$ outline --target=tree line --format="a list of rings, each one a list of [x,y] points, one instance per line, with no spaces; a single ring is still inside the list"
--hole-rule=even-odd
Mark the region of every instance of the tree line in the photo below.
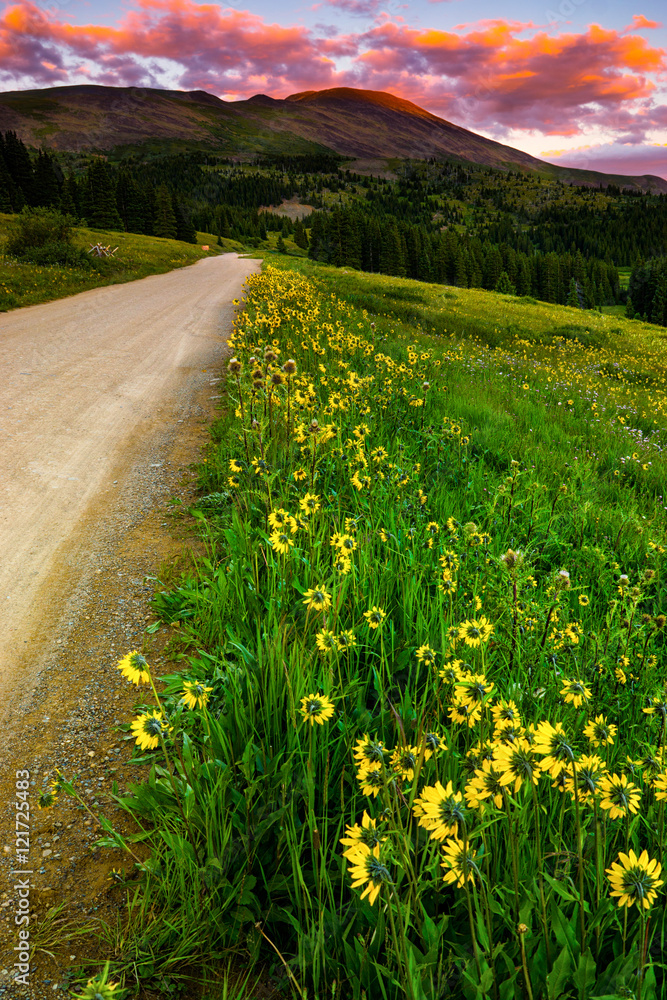
[[[589,308],[616,303],[620,296],[619,274],[614,264],[592,258],[586,259],[581,252],[544,253],[532,248],[529,252],[517,251],[509,242],[494,243],[453,227],[432,232],[424,225],[388,217],[369,216],[359,209],[338,206],[329,212],[314,212],[310,218],[310,258],[337,266],[349,266],[372,272],[467,287],[477,287],[539,298],[545,301]]]

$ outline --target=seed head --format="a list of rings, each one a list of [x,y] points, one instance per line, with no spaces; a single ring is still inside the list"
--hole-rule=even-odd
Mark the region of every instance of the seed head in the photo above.
[[[293,375],[296,371],[296,362],[292,359],[288,359],[282,367],[283,372],[288,375]]]

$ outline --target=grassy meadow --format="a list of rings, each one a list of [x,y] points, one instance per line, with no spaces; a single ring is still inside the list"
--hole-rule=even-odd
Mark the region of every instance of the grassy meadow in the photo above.
[[[217,236],[206,233],[197,233],[197,245],[192,245],[179,241],[121,232],[86,229],[80,227],[75,230],[75,245],[87,251],[92,243],[118,247],[116,258],[92,258],[86,267],[66,267],[58,265],[39,265],[17,261],[2,254],[2,247],[15,217],[0,213],[0,313],[23,306],[50,301],[93,288],[130,281],[153,274],[164,273],[175,268],[185,266],[205,257],[224,251],[241,249],[241,244],[228,239],[219,249]],[[209,253],[201,249],[201,245],[210,245],[212,249]]]
[[[147,779],[118,798],[139,823],[137,837],[124,840],[108,826],[101,843],[124,853],[126,923],[101,933],[109,964],[87,987],[91,996],[135,996],[140,986],[169,996],[196,980],[203,1000],[278,996],[398,1000],[665,997],[665,844],[667,692],[665,551],[667,540],[666,331],[627,319],[497,295],[317,266],[306,260],[274,256],[261,274],[251,277],[232,337],[220,418],[199,474],[200,498],[190,511],[208,554],[173,586],[158,586],[153,606],[169,633],[173,669],[158,679],[151,667],[150,639],[118,664],[139,695],[136,716],[126,724]],[[134,840],[151,845],[149,862],[134,857]],[[73,791],[65,774],[50,789]]]

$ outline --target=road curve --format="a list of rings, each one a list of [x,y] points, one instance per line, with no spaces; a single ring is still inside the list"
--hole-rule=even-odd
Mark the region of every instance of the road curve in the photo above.
[[[146,438],[161,431],[156,415],[186,396],[195,374],[219,364],[234,312],[233,299],[240,297],[246,276],[259,270],[260,262],[228,254],[201,260],[195,265],[130,283],[91,290],[72,297],[0,315],[0,723],[9,716],[19,688],[30,682],[25,661],[28,649],[34,659],[34,636],[48,629],[45,611],[60,592],[62,599],[86,561],[86,526],[114,495],[113,483],[146,449]],[[64,557],[71,572],[63,571]]]

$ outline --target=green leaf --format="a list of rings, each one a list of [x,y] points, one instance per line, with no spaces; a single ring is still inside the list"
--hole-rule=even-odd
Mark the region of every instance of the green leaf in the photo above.
[[[587,948],[586,952],[580,956],[576,971],[573,976],[573,980],[578,992],[579,1000],[586,1000],[595,982],[596,974],[596,964],[589,948]]]
[[[578,903],[577,897],[567,890],[565,886],[562,882],[552,877],[545,872],[543,876],[545,880],[561,898],[573,903]]]
[[[564,947],[559,954],[554,963],[553,967],[546,980],[548,1000],[557,1000],[565,993],[567,985],[572,969],[572,959],[568,948]]]

